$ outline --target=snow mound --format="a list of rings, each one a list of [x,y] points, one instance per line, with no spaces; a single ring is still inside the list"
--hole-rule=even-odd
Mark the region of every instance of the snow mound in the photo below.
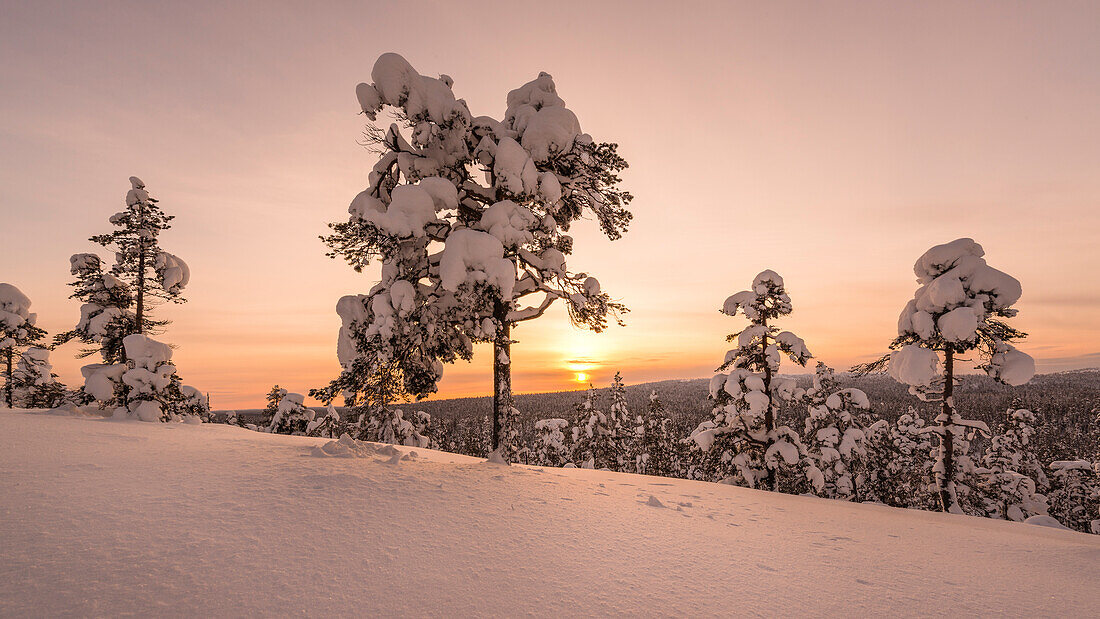
[[[188,265],[178,256],[162,251],[156,256],[154,267],[160,279],[161,284],[165,291],[175,294],[180,292],[189,284],[190,272]]]
[[[927,387],[939,376],[939,359],[935,351],[913,344],[902,347],[898,350],[891,353],[888,369],[890,376],[899,382],[909,385]]]
[[[363,458],[378,455],[378,446],[372,443],[357,441],[345,433],[337,440],[331,440],[320,446],[314,445],[310,447],[310,454],[317,457]]]
[[[436,220],[436,198],[433,193],[418,185],[401,185],[393,189],[388,209],[382,202],[365,191],[357,195],[349,208],[349,212],[389,234],[400,237],[423,237],[425,233],[424,226]]]
[[[507,301],[512,298],[515,282],[515,265],[509,260],[504,258],[504,247],[500,240],[491,234],[477,230],[461,229],[451,233],[447,239],[439,264],[441,281],[444,289],[454,292],[464,285],[483,283],[496,287]]]
[[[1023,523],[1068,531],[1072,530],[1060,523],[1054,518],[1048,515],[1034,515],[1025,519]]]

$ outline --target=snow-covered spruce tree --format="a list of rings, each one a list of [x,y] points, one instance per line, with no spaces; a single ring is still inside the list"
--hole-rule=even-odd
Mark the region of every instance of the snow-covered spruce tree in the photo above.
[[[31,300],[12,284],[0,282],[0,359],[2,359],[5,382],[3,404],[10,408],[14,408],[14,376],[15,368],[25,350],[36,345],[47,333],[36,326],[37,315],[29,311]]]
[[[542,316],[557,299],[564,299],[573,324],[600,331],[626,307],[611,301],[595,279],[566,269],[566,257],[574,248],[568,227],[587,213],[595,217],[609,239],[618,239],[630,223],[630,194],[619,189],[619,172],[627,166],[612,143],[598,143],[581,131],[576,115],[564,105],[549,74],[544,74],[508,94],[504,120],[472,115],[464,101],[453,96],[451,78],[422,76],[400,55],[388,53],[377,58],[370,83],[359,84],[356,93],[363,112],[373,123],[366,136],[381,152],[366,189],[351,202],[349,221],[330,225],[334,233],[324,238],[332,257],[341,257],[358,271],[376,258],[382,262],[382,279],[367,296],[345,298],[339,310],[344,323],[344,373],[367,370],[372,363],[355,368],[349,359],[359,356],[376,357],[399,365],[408,392],[417,396],[433,393],[444,363],[471,356],[473,342],[494,343],[494,449],[505,440],[511,410],[511,330],[517,323]],[[378,114],[388,114],[397,121],[384,130]]]
[[[913,266],[920,287],[899,316],[898,336],[889,347],[895,351],[878,362],[859,367],[858,371],[876,370],[886,365],[892,378],[910,386],[910,392],[925,401],[941,401],[942,405],[935,430],[941,442],[934,471],[942,511],[960,512],[958,478],[971,463],[965,453],[956,453],[968,431],[979,430],[988,435],[988,429],[983,422],[964,420],[955,409],[953,390],[959,379],[954,368],[957,355],[977,352],[984,362],[980,367],[997,381],[1014,386],[1026,383],[1035,373],[1034,359],[1014,348],[1011,342],[1027,336],[1000,319],[1014,317],[1017,311],[1011,307],[1021,296],[1021,285],[1016,279],[986,264],[982,247],[971,239],[963,238],[928,249]]]
[[[868,498],[866,490],[862,486],[868,475],[868,448],[865,430],[866,413],[870,410],[870,403],[865,393],[858,389],[850,388],[837,391],[829,395],[822,404],[809,407],[803,435],[803,442],[814,465],[808,472],[814,492],[820,496],[851,501],[862,501]]]
[[[76,357],[83,358],[99,353],[106,365],[121,363],[124,359],[124,347],[122,342],[126,335],[136,332],[136,320],[133,310],[133,296],[129,284],[109,272],[104,271],[99,255],[81,252],[70,257],[70,271],[77,279],[70,284],[74,290],[70,297],[82,301],[80,319],[74,329],[54,336],[55,345],[61,345],[73,339],[77,339],[87,345]]]
[[[577,404],[572,430],[572,455],[574,463],[581,468],[616,470],[619,460],[617,449],[617,443],[614,439],[609,418],[597,405],[595,388],[591,385],[586,394],[585,400]]]
[[[824,405],[827,398],[838,390],[839,384],[835,374],[835,370],[823,362],[818,361],[815,367],[815,373],[810,388],[805,390],[804,395],[809,406],[814,407]]]
[[[614,444],[613,450],[616,455],[616,462],[613,470],[627,472],[634,472],[635,458],[638,446],[638,437],[636,432],[638,425],[637,420],[631,414],[627,404],[625,386],[621,375],[618,371],[614,376],[609,392],[610,400],[607,417],[611,440]]]
[[[208,423],[212,421],[210,408],[208,397],[196,388],[188,385],[180,385],[179,390],[179,397],[172,399],[169,404],[171,411],[175,414],[181,416],[192,416],[197,417],[203,421]]]
[[[269,423],[277,411],[279,404],[288,393],[288,391],[275,384],[265,396],[266,405],[263,412]]]
[[[25,408],[55,408],[73,399],[73,395],[67,390],[63,384],[57,381],[58,375],[52,372],[52,366],[49,361],[49,350],[41,347],[29,347],[21,353],[11,379],[14,389],[14,400],[16,405]]]
[[[536,421],[534,425],[536,433],[532,464],[541,466],[560,467],[570,460],[569,451],[566,442],[566,431],[569,424],[567,420],[560,418],[551,418]]]
[[[80,321],[74,330],[58,336],[59,344],[75,338],[93,346],[108,364],[126,360],[121,340],[131,333],[149,334],[168,323],[153,318],[150,309],[158,302],[185,303],[182,293],[191,276],[185,261],[160,249],[158,236],[169,227],[174,216],[164,213],[156,199],[150,196],[140,178],[130,177],[131,188],[126,195],[126,209],[108,218],[116,229],[108,233],[94,236],[89,239],[113,252],[116,261],[109,271],[104,271],[99,257],[95,254],[75,254],[70,260],[72,274],[77,276],[72,297],[83,301]]]
[[[195,388],[182,384],[175,367],[171,362],[172,350],[169,345],[155,340],[146,335],[134,333],[123,338],[125,362],[110,364],[89,364],[80,368],[85,380],[83,389],[86,397],[96,402],[101,409],[113,411],[115,417],[128,417],[146,421],[186,421],[194,417],[203,422],[210,420],[209,405],[205,396]]]
[[[1029,516],[1047,514],[1047,500],[1043,493],[1049,484],[1041,465],[1029,446],[1034,430],[1035,416],[1030,411],[1023,409],[1008,409],[1004,432],[992,436],[990,445],[982,458],[979,473],[988,516],[994,518],[1022,521]]]
[[[894,456],[887,461],[888,492],[883,493],[880,500],[892,506],[925,509],[934,509],[938,502],[938,497],[932,471],[934,464],[932,455],[935,448],[926,422],[912,406],[906,413],[901,415],[889,429],[889,449]]]
[[[266,429],[267,432],[281,434],[304,435],[310,423],[315,418],[315,412],[304,405],[304,396],[297,393],[288,393],[284,391],[275,407],[274,412]],[[275,393],[274,388],[269,398]]]
[[[1077,531],[1100,534],[1100,468],[1085,460],[1067,460],[1051,462],[1050,468],[1052,472],[1049,513],[1064,525]]]
[[[343,425],[340,415],[331,404],[328,404],[324,415],[316,417],[307,424],[306,435],[310,436],[326,438],[338,438],[343,432]]]
[[[782,355],[802,367],[812,357],[803,340],[789,331],[780,332],[770,321],[791,313],[792,307],[782,278],[772,270],[765,270],[755,277],[751,289],[733,294],[725,301],[722,312],[731,317],[743,313],[752,324],[741,332],[730,335],[727,340],[737,342],[737,348],[730,350],[710,385],[710,395],[714,402],[713,418],[700,425],[690,437],[704,453],[716,448],[719,462],[725,465],[725,476],[749,486],[776,490],[779,486],[777,475],[779,468],[803,466],[804,450],[797,432],[786,426],[776,426],[777,401],[793,399],[796,392],[795,380],[777,377]]]
[[[430,432],[430,415],[422,411],[416,411],[407,420],[402,409],[385,408],[381,410],[379,416],[370,418],[365,436],[367,440],[377,442],[427,448],[431,447]]]
[[[865,453],[859,461],[861,477],[857,484],[857,501],[872,502],[890,504],[897,491],[890,473],[890,468],[897,458],[897,454],[892,443],[892,426],[888,420],[877,418],[872,414],[862,414],[857,417],[865,424],[863,445]]]
[[[83,357],[99,352],[105,362],[82,367],[85,393],[99,402],[101,407],[123,406],[130,414],[143,419],[151,419],[153,405],[147,392],[136,400],[146,402],[144,415],[138,414],[129,401],[130,384],[123,380],[123,375],[137,369],[153,370],[143,366],[149,359],[127,364],[126,338],[132,335],[150,335],[168,322],[153,318],[150,310],[158,302],[184,303],[182,292],[190,277],[188,266],[176,256],[161,250],[158,239],[161,232],[169,228],[173,216],[166,214],[137,177],[130,177],[131,188],[126,195],[126,209],[108,218],[117,229],[109,233],[93,236],[90,240],[112,251],[115,258],[113,266],[106,272],[97,254],[76,254],[70,258],[71,271],[78,279],[72,283],[74,291],[72,297],[83,301],[80,320],[73,330],[59,335],[54,339],[57,345],[76,338],[88,345],[78,356]],[[189,410],[202,408],[199,402],[182,392],[173,367],[172,378],[154,399],[165,407],[160,417],[164,420],[176,419]],[[150,389],[154,383],[144,383],[142,389]]]
[[[174,405],[182,400],[180,380],[175,373],[176,367],[170,363],[173,350],[167,345],[142,334],[132,334],[123,339],[127,361],[122,367],[126,368],[120,376],[121,383],[127,387],[128,391],[125,403],[114,410],[116,416],[129,416],[145,421],[168,421],[179,418]]]
[[[655,391],[651,391],[649,401],[644,418],[644,427],[635,464],[636,472],[648,475],[672,477],[683,475],[679,446],[670,427],[671,421],[666,412],[663,404]]]

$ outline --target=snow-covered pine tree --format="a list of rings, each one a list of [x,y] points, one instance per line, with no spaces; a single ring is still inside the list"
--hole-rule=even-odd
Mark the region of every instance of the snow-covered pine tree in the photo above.
[[[21,353],[12,378],[15,395],[15,405],[25,408],[56,408],[71,399],[71,395],[64,385],[57,381],[58,375],[52,372],[52,366],[49,361],[49,350],[41,347],[29,347]]]
[[[1100,472],[1100,468],[1085,460],[1053,461],[1050,466],[1052,488],[1049,499],[1049,513],[1064,525],[1077,531],[1100,534]]]
[[[838,390],[838,382],[833,368],[822,362],[818,361],[815,367],[815,372],[811,386],[803,393],[810,407],[820,406],[824,405],[827,398]]]
[[[966,433],[976,430],[989,434],[984,422],[964,420],[956,411],[953,392],[959,378],[955,370],[956,356],[976,351],[984,361],[980,368],[999,382],[1015,386],[1024,384],[1034,375],[1035,365],[1031,357],[1013,347],[1011,342],[1027,336],[1001,319],[1016,316],[1017,311],[1011,307],[1021,296],[1021,285],[1016,279],[985,264],[983,248],[970,238],[962,238],[930,249],[915,262],[914,271],[920,286],[899,317],[898,336],[889,346],[894,352],[876,362],[856,368],[862,372],[878,370],[885,366],[896,380],[910,386],[910,392],[925,401],[940,401],[941,407],[935,431],[941,440],[934,470],[941,510],[963,512],[958,494],[960,478],[972,465],[967,454],[957,451],[967,440]]]
[[[572,425],[573,460],[579,468],[615,470],[619,460],[616,448],[617,444],[613,437],[609,418],[597,405],[595,387],[590,385],[584,401],[576,405],[575,420]]]
[[[287,390],[282,388],[276,384],[269,391],[265,396],[266,407],[263,412],[269,423],[274,416],[282,399],[288,394]]]
[[[868,450],[864,422],[871,405],[865,393],[858,389],[850,388],[833,392],[819,406],[810,405],[802,439],[813,465],[808,472],[814,492],[820,496],[851,501],[868,500],[867,492],[862,486],[868,475]]]
[[[343,425],[340,416],[331,403],[328,403],[324,414],[315,418],[307,424],[306,435],[310,436],[326,438],[338,438],[343,432]]]
[[[74,291],[71,296],[82,301],[80,321],[72,331],[60,334],[55,339],[55,346],[76,338],[88,345],[77,357],[85,357],[99,351],[105,363],[85,366],[82,370],[85,380],[84,392],[106,406],[121,404],[132,414],[128,395],[129,383],[122,381],[122,375],[136,369],[132,364],[127,365],[126,338],[131,335],[151,335],[168,322],[152,317],[151,309],[158,302],[185,303],[182,293],[189,281],[189,269],[184,261],[160,248],[158,238],[161,232],[169,228],[173,216],[164,213],[156,199],[150,196],[140,178],[130,177],[131,188],[126,195],[126,209],[108,218],[117,229],[109,233],[93,236],[90,240],[112,251],[116,260],[109,271],[104,271],[102,262],[96,254],[75,254],[70,259],[71,272],[78,278],[72,284]],[[177,410],[183,410],[192,405],[180,390],[178,377],[172,379],[165,393],[155,399],[167,408],[162,411],[165,421],[178,416]],[[152,416],[153,405],[146,392],[138,401],[147,402],[143,418]]]
[[[909,407],[907,412],[899,416],[895,423],[891,426],[888,434],[894,457],[889,460],[886,468],[890,491],[881,497],[884,503],[899,507],[910,507],[922,509],[935,509],[938,499],[932,471],[934,464],[932,456],[934,447],[930,431],[925,421],[913,407]]]
[[[988,517],[1021,521],[1033,515],[1047,514],[1047,499],[1042,493],[1049,483],[1038,460],[1030,448],[1030,440],[1034,433],[1035,415],[1026,409],[1008,409],[1004,431],[991,437],[990,445],[981,461],[982,467],[979,471]]]
[[[648,475],[672,477],[683,475],[680,453],[680,445],[674,436],[670,426],[671,422],[660,399],[655,390],[650,393],[649,402],[643,420],[644,426],[635,465],[636,472]]]
[[[188,385],[180,385],[178,396],[171,399],[169,403],[169,410],[175,415],[180,417],[195,416],[208,424],[211,420],[211,412],[208,397],[196,388]]]
[[[174,216],[165,213],[156,199],[150,196],[140,178],[130,177],[131,188],[126,195],[126,209],[110,217],[109,221],[116,227],[115,231],[91,237],[91,241],[111,250],[115,257],[115,264],[106,273],[97,254],[76,254],[70,260],[72,273],[79,278],[72,285],[74,289],[73,297],[83,301],[80,321],[74,330],[58,336],[59,344],[74,338],[95,346],[108,364],[124,360],[125,352],[120,340],[133,333],[151,333],[168,322],[153,318],[150,310],[158,300],[182,304],[186,299],[181,295],[191,276],[185,261],[160,249],[158,236],[169,227]]]
[[[778,489],[777,471],[783,468],[804,466],[804,448],[796,431],[776,424],[776,409],[779,401],[794,398],[796,388],[795,381],[777,377],[782,355],[802,367],[812,357],[803,340],[789,331],[780,332],[770,321],[791,313],[792,307],[782,278],[772,270],[765,270],[755,277],[751,289],[733,294],[725,301],[722,312],[730,317],[742,313],[751,323],[749,327],[728,337],[728,341],[737,341],[737,348],[730,350],[710,385],[710,395],[715,403],[712,419],[699,426],[689,437],[705,452],[717,447],[720,461],[737,480],[751,487],[761,486],[773,490]],[[729,368],[729,374],[720,373]]]
[[[569,451],[566,442],[566,432],[569,424],[567,420],[560,418],[551,418],[536,421],[534,425],[536,433],[532,464],[541,466],[560,467],[570,460]]]
[[[610,403],[607,414],[610,439],[614,445],[613,450],[615,454],[616,462],[613,470],[625,472],[634,472],[635,456],[638,450],[638,438],[636,434],[637,423],[630,413],[627,402],[625,387],[621,373],[616,372],[609,391]]]
[[[368,421],[366,440],[377,442],[427,448],[431,447],[430,434],[430,415],[421,411],[414,412],[407,420],[402,409],[384,408],[379,411],[377,416],[370,417]]]
[[[862,476],[857,485],[857,500],[889,504],[896,490],[890,471],[891,465],[895,462],[897,455],[892,442],[892,433],[893,427],[887,420],[868,415],[859,415],[861,422],[865,423],[863,444],[865,453],[860,462]]]
[[[380,438],[380,428],[395,423],[392,405],[399,401],[407,401],[427,394],[423,393],[412,394],[407,390],[412,383],[407,380],[401,365],[393,361],[384,350],[388,344],[376,333],[368,339],[349,335],[351,331],[362,327],[362,322],[346,323],[341,332],[341,359],[346,361],[340,375],[323,389],[311,389],[309,394],[328,406],[338,395],[342,395],[349,414],[348,430],[361,440],[389,442]],[[356,352],[346,352],[347,347]]]
[[[604,233],[612,240],[619,238],[630,222],[630,194],[618,189],[618,173],[627,166],[612,143],[598,143],[581,131],[576,115],[566,107],[548,73],[509,93],[504,121],[471,114],[464,101],[453,96],[451,78],[421,76],[403,57],[389,52],[376,59],[370,82],[357,85],[356,93],[362,110],[372,122],[384,111],[397,120],[386,129],[371,124],[366,135],[382,153],[369,177],[369,186],[352,201],[349,221],[330,225],[334,233],[324,238],[332,257],[342,257],[358,271],[376,257],[382,262],[382,281],[366,297],[352,297],[338,309],[343,320],[344,372],[354,371],[350,361],[353,356],[378,354],[400,366],[409,392],[418,395],[434,391],[444,363],[471,356],[473,341],[494,343],[494,449],[504,442],[513,407],[511,393],[511,330],[517,323],[542,316],[556,300],[563,299],[574,324],[600,331],[626,307],[612,301],[593,277],[567,270],[565,260],[573,247],[569,225],[586,213],[594,215]],[[406,323],[388,331],[383,324],[394,314]],[[383,343],[354,342],[371,339],[377,331]]]
[[[304,405],[304,396],[297,393],[288,393],[283,390],[278,391],[283,391],[266,430],[271,433],[299,435],[305,435],[309,424],[315,418],[316,412]],[[275,388],[269,395],[269,406],[270,404],[270,397],[276,393]]]
[[[45,331],[36,326],[37,314],[29,312],[31,300],[12,284],[0,282],[0,359],[2,359],[5,382],[3,404],[10,408],[14,408],[14,393],[15,389],[14,376],[16,366],[26,349],[33,347],[46,335]]]
[[[124,356],[123,338],[136,331],[136,318],[133,312],[133,296],[130,285],[110,272],[106,272],[98,255],[90,253],[80,253],[70,257],[70,271],[77,279],[72,282],[73,292],[70,296],[83,302],[80,309],[81,318],[73,330],[56,335],[54,339],[55,345],[61,345],[73,339],[77,339],[88,346],[80,351],[76,357],[83,358],[99,353],[106,365],[122,363]]]
[[[130,416],[147,422],[177,420],[176,405],[183,400],[179,378],[175,375],[176,367],[171,364],[172,350],[168,345],[141,334],[130,334],[124,340],[126,363],[121,365],[126,368],[119,380],[129,389],[124,405],[115,410],[115,416]]]

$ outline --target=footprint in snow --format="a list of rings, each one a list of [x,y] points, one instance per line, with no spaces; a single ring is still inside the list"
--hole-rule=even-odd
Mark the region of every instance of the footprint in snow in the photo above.
[[[757,566],[760,569],[771,572],[778,572],[779,570],[770,566],[760,563],[758,563]]]

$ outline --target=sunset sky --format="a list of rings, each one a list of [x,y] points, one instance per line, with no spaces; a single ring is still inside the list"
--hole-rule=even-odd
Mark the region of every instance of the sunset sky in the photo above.
[[[1020,279],[1024,292],[1016,325],[1031,334],[1019,347],[1037,358],[1040,372],[1100,365],[1100,3],[697,3],[631,2],[477,3],[420,1],[323,3],[4,2],[0,7],[0,278],[23,289],[50,334],[73,327],[80,303],[69,299],[69,255],[99,249],[86,238],[109,230],[108,217],[122,208],[130,174],[140,176],[175,221],[160,245],[188,262],[193,271],[186,304],[161,308],[157,315],[174,321],[161,339],[178,346],[174,360],[184,381],[210,393],[214,409],[258,407],[272,383],[303,393],[337,375],[335,302],[341,295],[368,291],[378,269],[362,274],[324,256],[325,223],[346,219],[348,202],[363,189],[375,156],[358,144],[364,123],[353,91],[382,52],[399,52],[425,75],[449,74],[474,113],[503,116],[506,93],[547,70],[584,130],[602,141],[615,141],[630,164],[623,183],[635,196],[633,225],[624,239],[609,243],[590,220],[575,228],[576,249],[569,266],[599,277],[604,289],[631,307],[626,326],[597,335],[572,329],[561,308],[516,329],[513,359],[517,392],[578,388],[577,371],[602,386],[619,369],[628,382],[709,376],[727,349],[723,336],[746,323],[717,313],[722,301],[767,267],[785,277],[795,311],[781,326],[802,336],[818,358],[840,369],[881,354],[896,333],[897,315],[916,288],[911,264],[929,246],[969,235],[985,247],[989,264]],[[491,394],[490,356],[480,348],[473,363],[448,366],[438,397]],[[54,369],[68,385],[80,385],[78,343],[54,351]]]

